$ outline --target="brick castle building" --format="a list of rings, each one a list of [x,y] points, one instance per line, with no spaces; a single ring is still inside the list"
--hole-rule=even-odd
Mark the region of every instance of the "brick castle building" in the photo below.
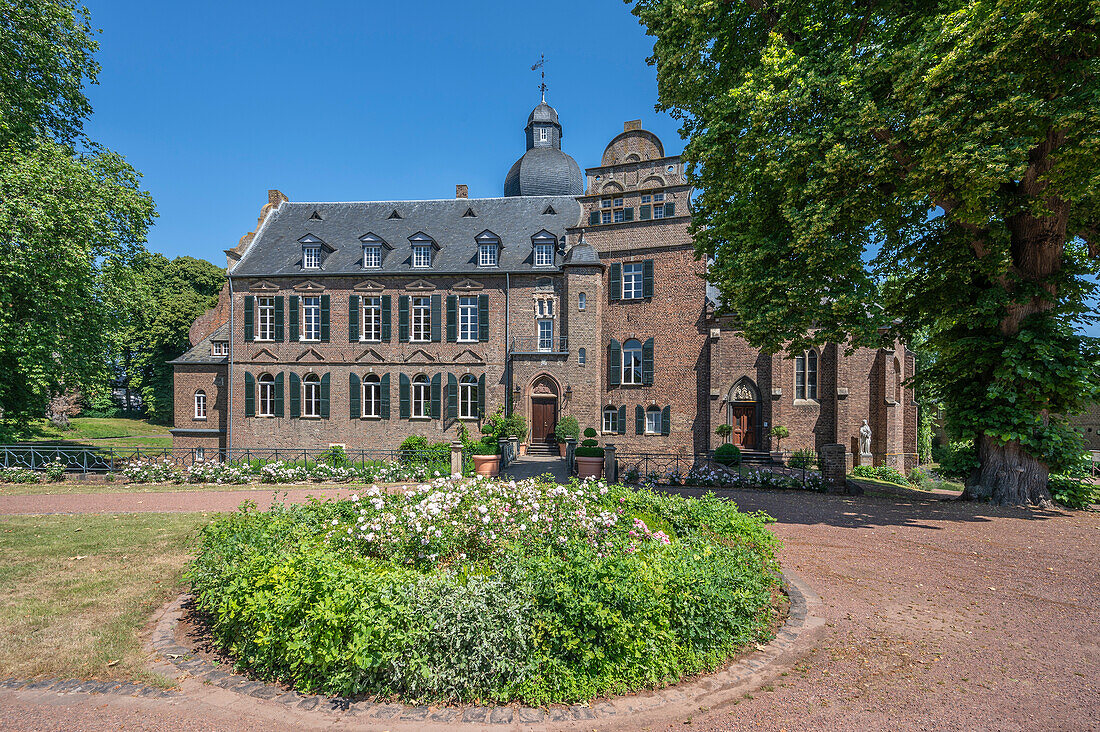
[[[190,350],[175,361],[175,444],[207,459],[227,448],[394,448],[409,434],[450,441],[463,423],[475,434],[483,418],[498,408],[526,416],[530,443],[551,442],[557,420],[568,413],[625,452],[699,452],[722,444],[714,428],[730,423],[732,442],[750,450],[773,450],[772,426],[787,426],[786,450],[838,442],[857,454],[861,421],[870,423],[875,461],[907,468],[916,453],[916,406],[903,381],[913,374],[914,356],[899,343],[894,350],[860,349],[847,356],[843,344],[830,344],[794,357],[756,351],[741,338],[731,317],[721,313],[706,280],[706,263],[695,258],[689,229],[689,190],[679,156],[666,156],[661,140],[632,121],[607,146],[599,165],[583,171],[561,148],[562,129],[557,112],[543,101],[532,111],[525,129],[527,150],[506,175],[503,198],[468,198],[464,185],[448,200],[297,203],[273,189],[253,231],[227,252],[228,278],[218,305],[193,324]]]

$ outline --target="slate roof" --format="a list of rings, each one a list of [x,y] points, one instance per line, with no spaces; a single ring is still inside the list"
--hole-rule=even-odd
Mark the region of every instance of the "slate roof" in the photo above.
[[[584,178],[578,163],[566,153],[554,147],[535,147],[528,150],[510,169],[505,179],[504,192],[505,197],[557,195],[579,196],[584,194]]]
[[[208,364],[227,363],[228,356],[211,356],[212,341],[229,341],[229,324],[225,323],[197,344],[176,359],[168,362],[170,364]]]
[[[533,122],[550,122],[560,126],[558,113],[555,109],[544,101],[542,101],[533,109],[528,118],[527,123],[529,125]]]
[[[579,223],[581,206],[570,196],[528,196],[506,198],[454,199],[410,201],[346,202],[326,203],[284,202],[267,218],[241,260],[230,272],[235,277],[295,276],[465,273],[546,271],[534,266],[532,237],[545,230],[561,241],[567,229]],[[500,238],[498,268],[477,268],[478,247],[474,238],[488,230]],[[436,245],[431,269],[412,267],[412,245],[409,239],[419,233],[431,238]],[[383,248],[382,269],[362,268],[362,238],[369,234],[381,238],[391,249]],[[311,236],[324,242],[322,269],[302,269],[302,239]],[[561,254],[557,255],[555,265],[561,265]]]
[[[573,246],[567,253],[565,259],[565,264],[579,265],[600,264],[600,259],[595,249],[589,244],[583,241]]]

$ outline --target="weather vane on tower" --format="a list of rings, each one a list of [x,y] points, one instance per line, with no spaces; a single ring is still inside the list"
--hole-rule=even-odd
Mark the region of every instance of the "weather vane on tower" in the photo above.
[[[530,67],[532,71],[539,70],[541,71],[541,82],[539,86],[542,96],[542,102],[545,102],[545,94],[548,86],[545,83],[545,59],[544,54],[540,54],[540,58],[538,62]]]

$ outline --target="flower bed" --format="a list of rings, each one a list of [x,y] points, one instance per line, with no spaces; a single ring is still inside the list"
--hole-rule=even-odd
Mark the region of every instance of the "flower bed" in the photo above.
[[[643,477],[637,469],[629,469],[621,474],[623,482],[650,487],[663,485],[672,486],[687,486],[735,488],[806,490],[824,492],[828,489],[828,484],[820,473],[812,471],[798,471],[792,475],[782,474],[763,469],[734,473],[719,467],[695,466],[685,473],[676,467],[663,472],[653,471]]]
[[[246,484],[256,482],[272,484],[287,484],[317,482],[358,483],[387,482],[411,482],[442,477],[450,474],[450,462],[401,462],[375,461],[357,465],[332,465],[322,462],[290,462],[286,461],[225,463],[215,461],[196,463],[188,467],[182,467],[167,459],[130,461],[121,470],[131,483]]]
[[[247,506],[206,526],[187,575],[217,643],[260,678],[285,680],[303,691],[402,698],[408,701],[572,702],[669,683],[691,674],[715,669],[742,647],[768,638],[774,617],[776,546],[763,515],[739,513],[734,505],[711,496],[692,499],[589,482],[566,484],[469,479],[432,481],[407,494],[389,495],[374,487],[353,499],[274,507],[264,513]]]

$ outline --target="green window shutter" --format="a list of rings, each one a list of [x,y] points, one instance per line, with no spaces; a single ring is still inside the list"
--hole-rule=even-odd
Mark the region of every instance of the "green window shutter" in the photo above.
[[[321,378],[320,389],[320,417],[327,420],[330,416],[330,387],[331,379],[329,373],[324,373]]]
[[[385,420],[390,420],[390,377],[388,373],[383,375],[380,381],[380,394],[381,418]]]
[[[436,294],[430,296],[430,333],[432,342],[441,342],[441,322],[442,318],[441,311],[441,295]]]
[[[483,418],[485,414],[486,392],[486,378],[483,373],[478,380],[478,392],[477,396],[478,410],[478,415]]]
[[[626,405],[621,405],[618,410],[617,431],[618,434],[625,434],[626,428]]]
[[[246,372],[244,376],[245,378],[245,417],[255,417],[255,379],[252,374]]]
[[[458,381],[454,374],[448,372],[447,389],[447,417],[450,419],[456,419],[458,416]]]
[[[620,384],[622,367],[621,364],[621,344],[613,338],[610,342],[609,367],[608,375],[609,379],[610,386],[617,386]]]
[[[667,436],[670,434],[670,406],[665,406],[662,410],[662,435]]]
[[[383,342],[390,342],[391,338],[391,303],[389,294],[381,296],[381,338]]]
[[[628,207],[624,209],[624,220],[631,223],[634,219],[634,207]]]
[[[299,376],[292,371],[289,375],[289,385],[288,389],[289,395],[289,412],[290,418],[300,418],[300,400],[301,388]]]
[[[486,343],[489,339],[489,296],[485,294],[478,295],[478,317],[479,341]]]
[[[675,209],[674,202],[668,202],[664,204],[664,217],[671,217],[675,215]]]
[[[402,373],[399,377],[399,415],[401,419],[410,419],[410,380],[407,374]]]
[[[636,434],[642,436],[645,432],[645,409],[640,405],[636,405],[635,412]]]
[[[437,373],[432,377],[430,386],[431,406],[431,416],[434,418],[440,418],[442,415],[441,403],[442,393],[442,385],[441,374]]]
[[[640,217],[639,215],[640,220],[651,220],[651,205],[646,204],[640,206],[639,211]]]
[[[284,299],[281,295],[274,297],[274,341],[279,342],[284,341],[284,308],[283,310]]]
[[[360,309],[359,304],[360,300],[358,295],[349,295],[349,306],[348,310],[349,314],[349,342],[355,342],[359,340],[359,331]]]
[[[274,416],[281,418],[284,416],[284,374],[281,372],[275,376],[274,391]]]
[[[621,285],[621,263],[612,263],[609,272],[609,300],[616,301],[620,300],[622,288]]]
[[[297,342],[299,338],[300,310],[299,304],[300,300],[298,295],[290,295],[289,300],[288,314],[289,322],[289,335],[288,340],[291,342]]]
[[[250,295],[244,297],[244,340],[248,342],[255,340],[254,323],[254,316],[255,298]]]
[[[361,382],[359,376],[352,372],[349,376],[349,413],[352,420],[358,419],[362,415],[361,404]]]
[[[399,297],[399,342],[409,342],[409,296],[403,295]]]
[[[600,221],[600,212],[598,209],[590,212],[589,219],[589,225],[591,226],[598,225]]]
[[[330,339],[330,295],[320,295],[321,314],[320,333],[320,340],[327,343]]]
[[[643,292],[642,294],[644,298],[652,298],[654,293],[654,265],[653,260],[646,260],[642,262],[643,268]]]
[[[642,350],[642,377],[643,385],[650,386],[653,384],[654,376],[654,338],[649,338],[644,342]]]
[[[457,341],[457,296],[448,294],[446,303],[447,329],[447,341],[452,343]]]

